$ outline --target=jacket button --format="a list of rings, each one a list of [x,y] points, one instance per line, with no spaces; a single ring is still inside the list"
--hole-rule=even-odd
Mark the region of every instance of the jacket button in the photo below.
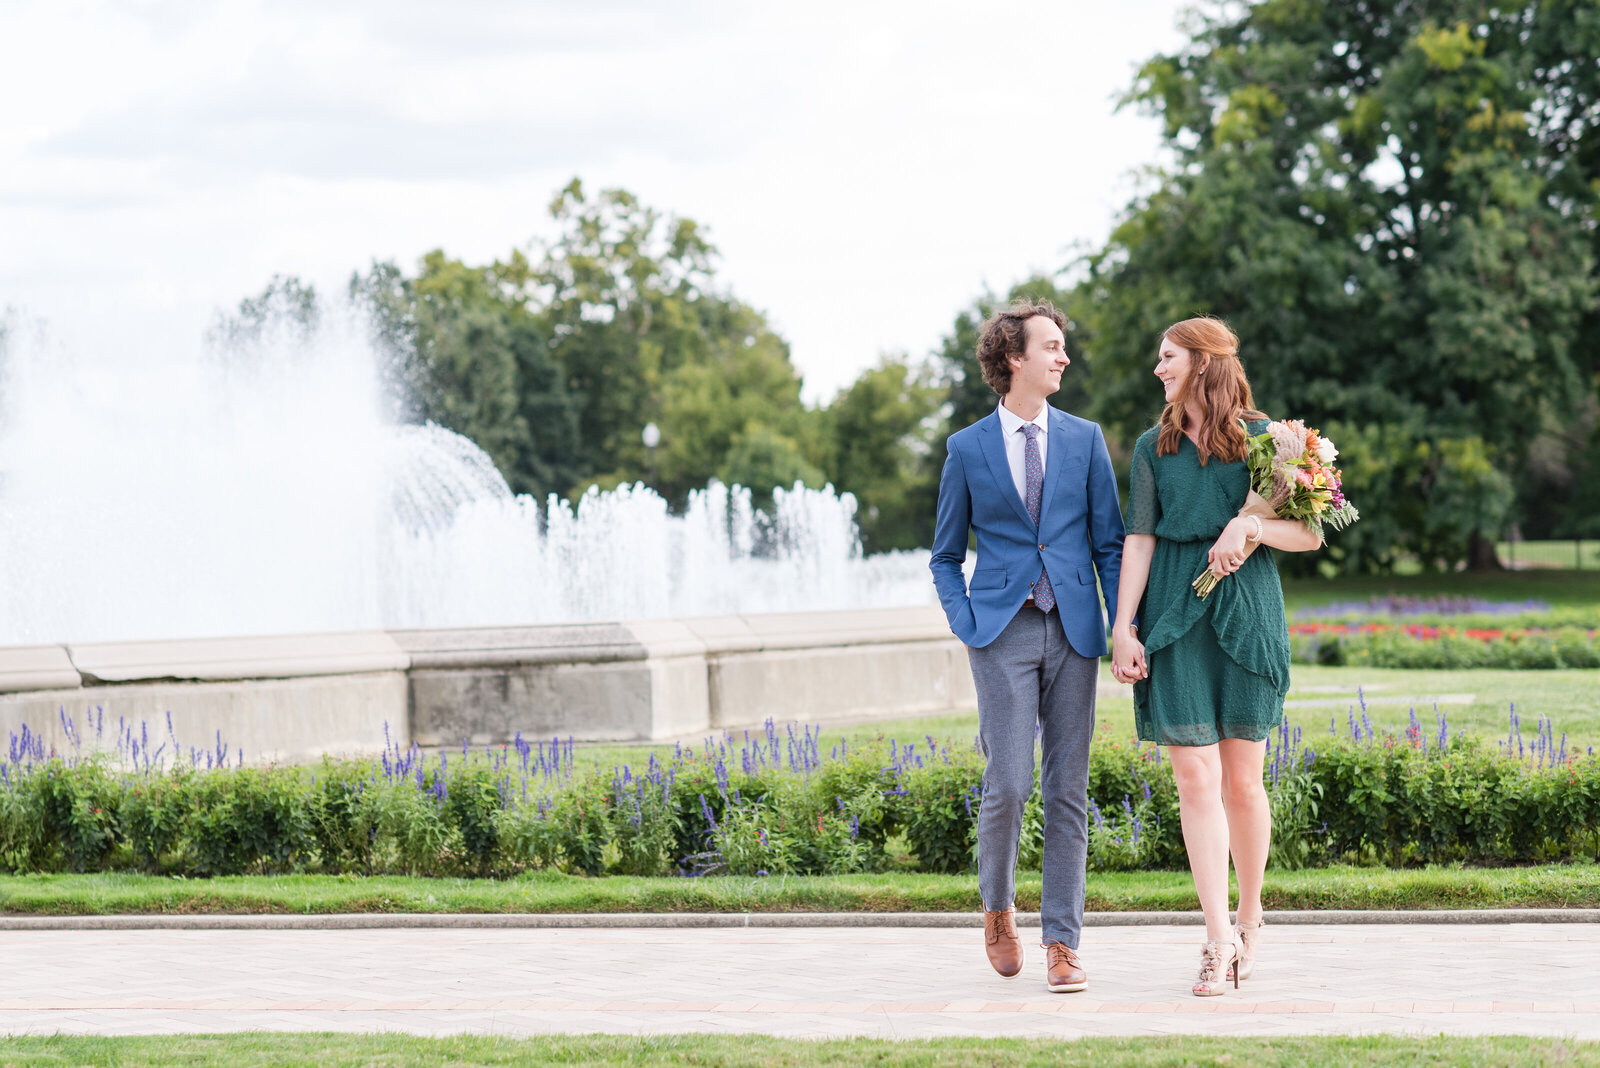
[[[1043,551],[1047,548],[1045,544],[1041,544],[1038,546],[1039,550]]]

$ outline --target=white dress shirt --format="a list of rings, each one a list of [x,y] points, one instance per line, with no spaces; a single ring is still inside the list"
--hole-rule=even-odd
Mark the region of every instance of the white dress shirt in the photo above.
[[[1023,427],[1031,422],[1042,430],[1036,437],[1042,472],[1045,468],[1048,450],[1050,405],[1046,402],[1033,420],[1025,420],[1008,409],[1002,400],[998,407],[998,415],[1001,422],[1007,459],[1017,493],[1026,505],[1027,497],[1025,457],[1026,437]]]

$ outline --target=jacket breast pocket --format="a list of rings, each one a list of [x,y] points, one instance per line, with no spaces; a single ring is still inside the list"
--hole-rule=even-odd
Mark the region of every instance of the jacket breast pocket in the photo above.
[[[1002,569],[976,569],[973,574],[969,586],[970,590],[1003,588],[1006,580],[1006,571]]]

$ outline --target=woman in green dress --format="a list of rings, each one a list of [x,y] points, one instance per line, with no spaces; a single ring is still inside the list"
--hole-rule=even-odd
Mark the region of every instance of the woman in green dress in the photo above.
[[[1155,373],[1163,385],[1166,403],[1159,425],[1142,434],[1135,447],[1113,645],[1113,674],[1133,686],[1138,737],[1167,747],[1179,794],[1183,837],[1207,927],[1199,977],[1191,988],[1198,997],[1218,994],[1253,970],[1262,910],[1260,896],[1270,837],[1269,803],[1262,782],[1265,740],[1281,720],[1284,696],[1289,688],[1289,644],[1281,585],[1270,553],[1246,553],[1247,542],[1260,542],[1284,551],[1309,551],[1320,546],[1320,537],[1301,522],[1238,516],[1250,486],[1246,457],[1247,436],[1265,429],[1237,355],[1238,337],[1220,320],[1196,317],[1173,325],[1162,337]],[[1229,927],[1228,865],[1230,850],[1239,885],[1238,926]],[[1190,585],[1208,567],[1226,578],[1203,600]]]

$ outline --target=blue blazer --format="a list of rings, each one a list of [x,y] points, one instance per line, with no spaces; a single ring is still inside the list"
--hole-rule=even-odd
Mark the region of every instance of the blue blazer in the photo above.
[[[1007,460],[1000,419],[996,412],[949,437],[938,497],[936,525],[930,569],[952,631],[969,647],[983,647],[994,641],[1020,610],[1042,568],[1047,568],[1064,631],[1074,651],[1094,658],[1106,654],[1107,619],[1114,619],[1124,530],[1115,478],[1100,426],[1050,407],[1048,449],[1039,524],[1036,528],[1015,486]],[[977,563],[969,593],[962,569],[971,530],[976,532]],[[1103,617],[1095,589],[1097,571],[1107,614]]]

